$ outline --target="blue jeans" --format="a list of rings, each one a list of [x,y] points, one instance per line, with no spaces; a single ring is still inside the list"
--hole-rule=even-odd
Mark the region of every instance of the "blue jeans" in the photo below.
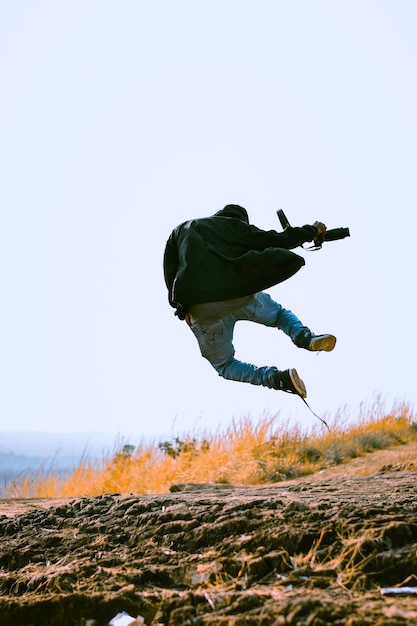
[[[281,330],[290,337],[297,346],[297,337],[309,330],[292,312],[284,308],[264,292],[256,293],[252,302],[248,305],[238,309],[207,326],[191,325],[192,330],[198,342],[202,356],[208,360],[220,376],[227,379],[275,388],[274,375],[278,370],[276,366],[265,366],[259,367],[234,359],[235,351],[233,344],[233,334],[235,323],[240,320],[246,320],[258,323]]]

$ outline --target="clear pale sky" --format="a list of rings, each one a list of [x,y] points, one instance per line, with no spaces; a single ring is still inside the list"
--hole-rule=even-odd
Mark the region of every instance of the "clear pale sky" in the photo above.
[[[298,398],[264,388],[222,380],[200,355],[194,336],[168,305],[162,270],[164,244],[174,226],[189,218],[210,215],[229,203],[242,204],[257,227],[281,230],[275,212],[282,207],[294,226],[321,220],[329,227],[350,226],[351,238],[325,245],[320,252],[303,252],[307,265],[292,279],[269,290],[271,296],[296,313],[314,331],[335,333],[339,340],[334,353],[316,355],[298,349],[281,332],[242,322],[236,328],[236,358],[260,365],[295,366],[307,385],[309,403],[316,412],[330,418],[345,406],[354,417],[360,404],[370,404],[378,393],[388,401],[416,402],[416,287],[415,234],[417,230],[417,3],[412,0],[186,1],[74,0],[70,1],[0,1],[0,211],[0,332],[0,431],[102,431],[129,436],[156,437],[217,428],[249,414],[254,420],[273,414],[309,427],[317,422]]]

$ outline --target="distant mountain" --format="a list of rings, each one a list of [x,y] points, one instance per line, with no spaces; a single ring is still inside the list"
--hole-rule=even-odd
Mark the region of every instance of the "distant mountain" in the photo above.
[[[34,432],[0,432],[0,497],[4,496],[6,482],[20,478],[27,472],[33,473],[42,472],[46,474],[53,470],[55,474],[68,475],[76,467],[82,459],[99,460],[111,456],[124,445],[130,442],[106,433],[91,432],[87,433],[46,433],[32,431]]]
[[[45,458],[36,456],[30,457],[22,455],[17,455],[13,453],[0,453],[0,474],[4,474],[8,472],[15,474],[25,470],[29,468],[36,467],[41,467],[45,462]]]
[[[69,457],[62,456],[53,458],[34,456],[17,455],[13,453],[4,453],[0,452],[0,498],[5,497],[7,490],[7,485],[16,481],[18,485],[22,479],[28,475],[34,477],[40,475],[44,476],[48,475],[52,472],[57,476],[69,476],[74,470],[81,458]]]
[[[24,432],[0,432],[0,454],[11,454],[47,458],[73,457],[78,458],[82,456],[95,457],[100,457],[113,453],[120,445],[114,435],[100,432],[89,432],[57,433],[30,431]]]

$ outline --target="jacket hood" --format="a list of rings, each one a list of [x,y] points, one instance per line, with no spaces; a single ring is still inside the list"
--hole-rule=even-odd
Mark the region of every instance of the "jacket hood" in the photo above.
[[[239,205],[231,204],[226,206],[221,210],[220,210],[214,214],[215,216],[232,218],[239,219],[249,224],[249,218],[246,209]]]

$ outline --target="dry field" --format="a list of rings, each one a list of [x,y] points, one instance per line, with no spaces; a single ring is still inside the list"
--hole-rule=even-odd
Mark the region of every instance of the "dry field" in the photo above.
[[[0,501],[0,623],[6,626],[103,626],[120,611],[141,617],[145,626],[198,624],[223,625],[389,626],[417,624],[417,595],[403,595],[400,588],[417,586],[417,441],[380,450],[307,476],[272,484],[236,486],[223,484],[175,484],[167,494],[108,494],[77,498],[11,499]],[[388,587],[397,587],[396,594],[386,595],[380,591]]]

